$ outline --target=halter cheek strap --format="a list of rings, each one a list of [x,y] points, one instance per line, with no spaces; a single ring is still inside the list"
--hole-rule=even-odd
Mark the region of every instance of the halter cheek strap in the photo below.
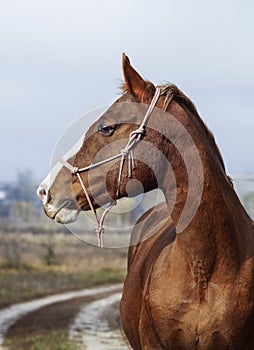
[[[85,195],[91,210],[94,215],[96,223],[96,231],[98,239],[98,246],[102,248],[103,246],[103,241],[102,236],[104,232],[103,224],[107,214],[115,204],[115,202],[108,205],[102,214],[101,218],[99,218],[92,202],[90,198],[86,187],[84,183],[80,174],[84,172],[102,165],[119,158],[121,158],[120,162],[118,178],[117,185],[116,198],[119,198],[120,194],[120,189],[122,178],[123,169],[125,161],[128,157],[128,177],[132,178],[132,171],[135,167],[134,157],[133,152],[133,148],[136,143],[140,140],[142,135],[144,135],[145,131],[145,127],[148,120],[153,111],[162,91],[157,87],[151,103],[148,108],[143,120],[138,129],[135,130],[130,133],[128,142],[124,148],[117,154],[104,160],[95,163],[83,168],[74,167],[64,159],[61,160],[64,166],[72,172],[72,174],[76,175],[80,183]],[[82,238],[75,234],[74,235],[78,238],[82,240]]]

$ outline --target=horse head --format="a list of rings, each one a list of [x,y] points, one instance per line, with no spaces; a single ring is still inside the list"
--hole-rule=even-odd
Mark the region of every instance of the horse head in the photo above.
[[[73,154],[58,162],[38,188],[38,194],[43,204],[45,212],[52,219],[65,224],[76,220],[81,210],[89,210],[92,204],[95,209],[109,203],[114,202],[121,197],[138,195],[141,191],[145,192],[158,187],[158,176],[154,173],[157,172],[148,165],[152,157],[157,157],[157,154],[153,154],[145,147],[141,147],[141,139],[150,142],[154,141],[155,135],[152,130],[140,131],[140,126],[148,107],[152,100],[156,91],[155,86],[150,82],[145,81],[131,65],[127,56],[123,53],[123,66],[124,80],[123,93],[99,118],[88,130],[82,141]],[[126,150],[126,146],[133,136],[132,141],[135,149],[135,157],[129,153],[132,149]],[[132,163],[131,176],[130,180],[130,163],[127,167],[128,159]],[[76,171],[82,169],[87,171]],[[161,97],[158,95],[157,100]]]

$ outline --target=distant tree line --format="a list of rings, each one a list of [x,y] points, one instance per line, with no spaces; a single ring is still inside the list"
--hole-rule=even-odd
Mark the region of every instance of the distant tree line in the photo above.
[[[48,218],[46,216],[43,211],[42,205],[36,194],[38,184],[31,170],[27,169],[28,170],[19,171],[15,181],[0,184],[0,227],[19,228],[17,229],[36,227],[42,227],[48,230],[62,230],[65,228],[61,225],[58,225]],[[153,204],[152,196],[147,195],[145,200],[140,206],[135,204],[135,200],[133,199],[126,202],[121,202],[120,206],[123,211],[123,215],[119,212],[108,216],[108,220],[113,227],[123,227],[128,226],[128,224],[132,225],[143,212],[148,209],[147,204],[149,203]],[[254,219],[254,188],[243,179],[239,181],[243,184],[248,184],[248,188],[237,189],[243,204],[253,219]],[[81,226],[88,230],[93,230],[94,226],[93,221],[85,219],[86,220],[81,222]],[[133,210],[128,210],[129,206],[136,208]]]
[[[18,171],[16,180],[9,182],[3,183],[0,187],[1,196],[0,203],[0,222],[1,226],[19,226],[23,224],[30,224],[40,220],[43,212],[38,198],[36,194],[37,182],[31,170],[28,169],[23,171]]]
[[[16,181],[14,181],[10,183],[3,184],[0,189],[1,191],[5,193],[5,201],[14,201],[12,200],[21,201],[26,201],[37,202],[36,192],[37,184],[37,183],[31,170],[27,170],[18,172]]]

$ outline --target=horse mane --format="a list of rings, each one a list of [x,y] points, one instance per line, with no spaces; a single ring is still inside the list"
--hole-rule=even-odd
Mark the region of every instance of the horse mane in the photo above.
[[[190,99],[190,98],[185,95],[175,84],[171,83],[167,83],[167,84],[159,86],[161,90],[161,95],[165,95],[169,96],[183,107],[185,107],[192,113],[198,115],[198,112],[194,104]]]
[[[216,143],[213,133],[210,131],[201,118],[193,102],[174,84],[170,83],[160,86],[162,95],[166,95],[166,99],[168,100],[168,104],[173,100],[179,104],[188,114],[194,124],[199,128],[200,132],[203,132],[207,141],[209,141],[215,152],[221,165],[224,172],[225,172],[225,165],[221,154]]]

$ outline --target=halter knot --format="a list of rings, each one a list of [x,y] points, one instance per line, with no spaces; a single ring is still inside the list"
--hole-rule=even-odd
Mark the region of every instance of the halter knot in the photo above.
[[[103,248],[103,240],[102,236],[104,233],[104,228],[102,226],[98,226],[95,228],[96,234],[97,232],[98,243],[98,247]]]
[[[133,135],[137,135],[139,136],[138,140],[140,137],[140,136],[144,134],[145,132],[145,130],[143,126],[140,126],[140,127],[130,133],[130,137],[132,137]]]
[[[125,158],[129,155],[129,150],[126,148],[120,150],[120,154]]]
[[[79,172],[79,168],[77,167],[73,167],[71,171],[73,175],[74,173],[74,175],[77,174]]]
[[[104,231],[104,227],[99,226],[95,228],[96,233],[99,234],[103,234],[105,230]]]

